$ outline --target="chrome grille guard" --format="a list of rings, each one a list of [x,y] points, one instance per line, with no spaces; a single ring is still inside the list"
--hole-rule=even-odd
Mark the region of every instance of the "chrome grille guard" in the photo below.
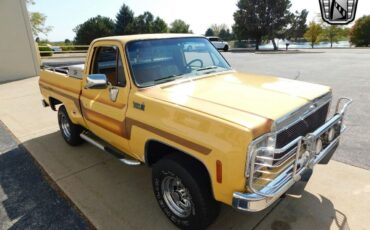
[[[295,182],[300,181],[303,173],[308,169],[312,169],[314,165],[320,162],[326,157],[331,157],[339,144],[340,137],[346,128],[343,123],[343,119],[346,111],[353,100],[347,98],[340,98],[337,103],[335,115],[324,124],[313,132],[303,136],[298,137],[282,148],[278,149],[273,149],[274,153],[282,153],[292,148],[288,154],[289,156],[283,162],[278,165],[267,165],[259,163],[257,159],[262,159],[272,160],[267,157],[257,155],[261,152],[269,149],[263,148],[259,148],[252,152],[252,156],[250,156],[248,164],[248,175],[247,186],[250,193],[243,193],[235,192],[233,195],[233,204],[234,208],[244,211],[248,211],[253,212],[263,210],[269,206],[286,192]],[[317,142],[322,140],[331,128],[338,128],[338,135],[317,152]],[[256,188],[255,183],[256,180],[263,180],[266,184],[260,188]],[[288,164],[276,173],[270,170],[281,168],[283,164]],[[276,176],[272,179],[266,178],[260,178],[261,175]],[[269,169],[262,169],[264,167]],[[303,151],[300,150],[304,147]]]

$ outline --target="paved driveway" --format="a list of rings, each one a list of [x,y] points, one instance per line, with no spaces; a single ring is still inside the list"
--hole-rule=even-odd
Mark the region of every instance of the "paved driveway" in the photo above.
[[[235,69],[244,72],[270,75],[299,80],[331,86],[333,88],[334,98],[343,97],[349,97],[355,100],[349,111],[346,122],[348,129],[342,140],[342,144],[333,159],[349,164],[370,170],[370,61],[370,49],[343,49],[323,50],[319,50],[314,50],[315,54],[309,52],[313,50],[304,50],[309,53],[294,54],[265,54],[243,53],[222,53]],[[333,102],[332,109],[335,106]]]

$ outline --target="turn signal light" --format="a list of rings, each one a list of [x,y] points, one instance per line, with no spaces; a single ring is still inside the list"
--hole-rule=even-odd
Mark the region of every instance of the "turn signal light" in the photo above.
[[[217,181],[218,183],[222,183],[222,165],[221,161],[217,160],[216,163],[216,175]]]
[[[334,127],[332,128],[331,128],[327,134],[327,138],[329,142],[332,142],[334,140],[336,133],[336,131]]]

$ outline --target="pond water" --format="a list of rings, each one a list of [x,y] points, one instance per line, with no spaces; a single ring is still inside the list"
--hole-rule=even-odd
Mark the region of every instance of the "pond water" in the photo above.
[[[297,49],[312,48],[311,45],[311,43],[307,42],[290,42],[289,49]],[[333,43],[333,48],[350,48],[351,46],[350,42],[348,41],[340,41],[337,43]],[[319,42],[321,43],[315,44],[314,48],[330,48],[331,46],[330,42]],[[273,45],[271,41],[270,42],[270,43],[260,45],[260,49],[273,49]],[[286,42],[283,40],[279,40],[278,45],[279,49],[285,49],[286,45]]]

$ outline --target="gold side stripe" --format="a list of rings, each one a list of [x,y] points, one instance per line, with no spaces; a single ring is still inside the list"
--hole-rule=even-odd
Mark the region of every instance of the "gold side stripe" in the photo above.
[[[170,133],[154,127],[136,120],[127,117],[124,121],[119,121],[97,112],[90,110],[81,105],[82,113],[86,120],[98,126],[124,138],[130,140],[131,138],[132,127],[135,126],[148,131],[183,146],[205,155],[209,155],[212,150],[208,148]],[[60,90],[49,87],[40,82],[39,85],[43,88],[51,91],[69,99],[73,100],[77,107],[79,108],[79,101],[75,98],[60,91]]]

